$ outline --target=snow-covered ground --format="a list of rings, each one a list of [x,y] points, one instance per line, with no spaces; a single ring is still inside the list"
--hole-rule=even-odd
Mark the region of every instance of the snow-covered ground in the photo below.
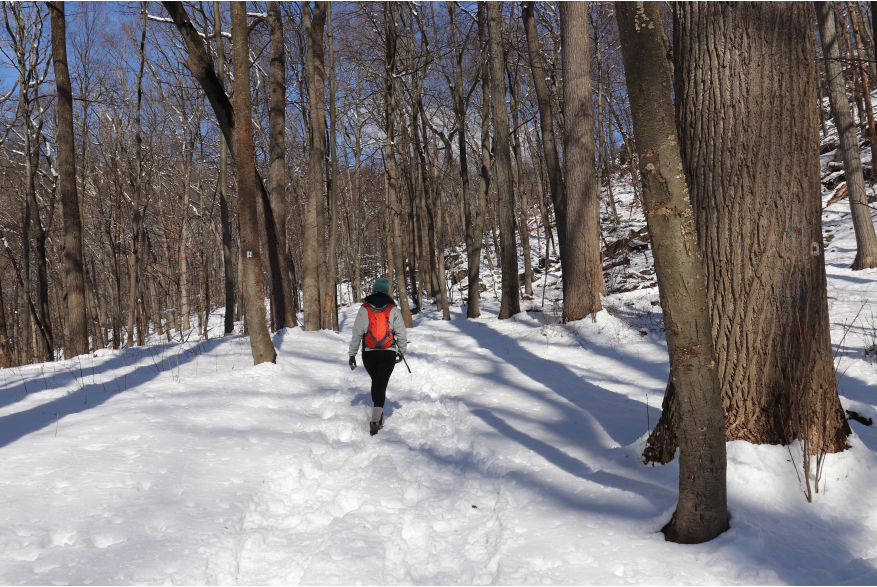
[[[362,367],[351,373],[346,363],[347,340],[356,308],[342,310],[342,333],[288,330],[275,336],[278,364],[253,367],[247,339],[237,336],[99,353],[61,362],[0,371],[0,584],[212,583],[384,584],[550,584],[877,583],[877,433],[854,421],[851,450],[827,458],[824,487],[808,505],[787,448],[730,443],[728,479],[732,529],[708,544],[687,547],[665,542],[660,531],[676,504],[678,467],[644,467],[639,458],[648,426],[656,422],[668,368],[661,328],[639,333],[647,323],[660,324],[656,288],[610,295],[605,302],[616,310],[567,326],[558,325],[553,305],[498,322],[494,297],[485,293],[486,312],[479,320],[466,320],[458,304],[449,323],[432,309],[416,316],[408,359],[413,373],[397,368],[391,380],[385,428],[375,437],[368,436],[369,380]],[[874,298],[875,271],[850,272],[854,243],[843,201],[826,212],[826,227],[836,234],[827,251],[835,344],[848,332],[838,356],[844,407],[877,418],[877,368],[863,355]],[[217,333],[223,318],[217,313],[210,324]],[[539,298],[524,307],[540,308]]]
[[[853,421],[852,449],[827,458],[823,482],[812,504],[806,502],[799,478],[799,449],[729,443],[728,490],[732,529],[707,545],[683,546],[665,542],[659,530],[670,518],[676,504],[678,466],[643,466],[640,456],[649,426],[657,422],[668,369],[658,296],[650,274],[651,252],[638,250],[606,274],[611,292],[595,319],[560,325],[558,267],[540,280],[534,296],[512,320],[497,321],[498,304],[488,277],[482,318],[466,320],[456,287],[451,321],[442,321],[432,305],[415,317],[408,357],[412,373],[398,365],[389,386],[385,428],[375,437],[368,436],[369,380],[362,367],[351,373],[346,362],[347,343],[356,308],[341,309],[342,332],[288,330],[274,336],[278,363],[254,367],[246,337],[221,337],[222,314],[211,316],[211,339],[164,344],[154,336],[147,347],[98,353],[58,362],[0,371],[0,584],[399,584],[877,584],[877,429]],[[825,210],[826,252],[833,337],[843,407],[877,421],[877,352],[865,354],[877,341],[877,270],[850,271],[856,248],[846,199]],[[611,242],[644,225],[628,185],[615,186],[623,225],[603,232]],[[539,243],[533,230],[534,265]]]

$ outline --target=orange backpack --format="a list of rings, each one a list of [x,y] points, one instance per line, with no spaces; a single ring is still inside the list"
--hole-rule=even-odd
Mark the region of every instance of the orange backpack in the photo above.
[[[366,303],[364,306],[368,313],[368,328],[365,335],[365,344],[372,349],[388,349],[394,342],[393,334],[389,327],[389,315],[391,310],[395,304],[391,303],[384,307],[379,309],[374,307],[370,304]]]

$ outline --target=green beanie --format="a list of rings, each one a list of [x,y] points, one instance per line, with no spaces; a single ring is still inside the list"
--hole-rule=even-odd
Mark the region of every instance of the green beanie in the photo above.
[[[373,284],[372,293],[382,292],[388,295],[390,291],[389,286],[389,280],[386,278],[377,278]]]

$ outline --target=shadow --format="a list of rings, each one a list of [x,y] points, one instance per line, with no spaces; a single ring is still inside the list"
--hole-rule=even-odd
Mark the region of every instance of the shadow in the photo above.
[[[373,404],[370,392],[364,392],[358,394],[351,399],[350,405],[355,406],[360,405],[371,408]],[[386,400],[384,407],[384,415],[388,418],[393,415],[395,409],[401,409],[402,406],[400,402]]]
[[[644,433],[629,423],[632,418],[642,418],[643,412],[647,408],[642,402],[633,400],[622,394],[605,389],[587,381],[564,364],[537,356],[523,347],[519,340],[510,337],[494,330],[461,320],[450,323],[475,340],[483,347],[491,348],[498,337],[502,344],[511,347],[513,354],[508,363],[530,379],[543,385],[560,397],[589,413],[595,424],[619,446],[630,445]],[[537,397],[541,400],[551,402],[569,418],[570,412],[568,404],[524,388],[495,370],[493,376],[509,386],[519,389]],[[652,367],[641,371],[651,374],[656,364],[624,356],[623,361],[628,368],[635,369],[637,364]],[[598,432],[592,425],[588,435],[599,446],[609,448]],[[612,353],[593,344],[587,350],[618,360],[618,353]],[[656,422],[661,410],[656,409],[654,415]],[[660,400],[656,397],[656,405]]]
[[[850,282],[855,284],[864,285],[874,284],[877,283],[877,279],[872,279],[855,277],[853,276],[833,273],[829,276],[833,280],[841,280]],[[832,266],[843,269],[849,269],[849,266],[843,265],[832,264]]]
[[[102,404],[113,396],[154,379],[164,373],[193,361],[200,355],[207,353],[231,341],[231,336],[219,339],[194,341],[186,344],[176,343],[150,347],[137,347],[122,350],[110,359],[99,364],[84,364],[81,360],[85,355],[60,362],[42,364],[60,367],[53,375],[53,390],[71,386],[78,387],[62,396],[28,409],[0,417],[0,447],[6,446],[29,434],[60,423],[67,415],[80,413]],[[6,388],[4,392],[4,405],[11,403],[8,399],[19,390]],[[111,374],[110,379],[105,381],[103,376]],[[43,391],[49,386],[46,379]],[[77,368],[65,368],[77,364]],[[35,380],[31,379],[30,384],[34,386]],[[121,369],[125,371],[121,374],[116,372]],[[169,348],[176,352],[167,353]],[[22,381],[22,387],[28,384]],[[100,382],[95,381],[100,376]]]

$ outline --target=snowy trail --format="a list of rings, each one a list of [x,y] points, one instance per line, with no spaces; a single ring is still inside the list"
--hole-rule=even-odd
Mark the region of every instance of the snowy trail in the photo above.
[[[707,545],[681,547],[664,542],[659,531],[676,505],[677,466],[643,467],[638,460],[648,423],[655,424],[667,374],[666,349],[659,333],[644,336],[607,312],[564,329],[548,313],[530,312],[500,323],[490,302],[481,320],[465,320],[456,308],[451,322],[441,322],[433,311],[419,315],[410,334],[409,375],[402,365],[394,372],[388,395],[386,426],[375,438],[368,436],[369,380],[362,367],[351,373],[344,358],[354,309],[344,311],[342,333],[289,330],[275,336],[279,363],[252,367],[247,340],[239,337],[98,354],[61,363],[6,371],[0,398],[0,484],[4,506],[0,518],[0,583],[433,584],[822,583],[877,582],[877,525],[875,435],[855,422],[854,450],[830,458],[828,472],[837,475],[814,505],[805,504],[785,448],[729,444],[729,491],[733,529]],[[651,290],[615,298],[648,305]],[[851,373],[873,389],[860,359]],[[854,400],[872,409],[875,402],[863,392]]]

